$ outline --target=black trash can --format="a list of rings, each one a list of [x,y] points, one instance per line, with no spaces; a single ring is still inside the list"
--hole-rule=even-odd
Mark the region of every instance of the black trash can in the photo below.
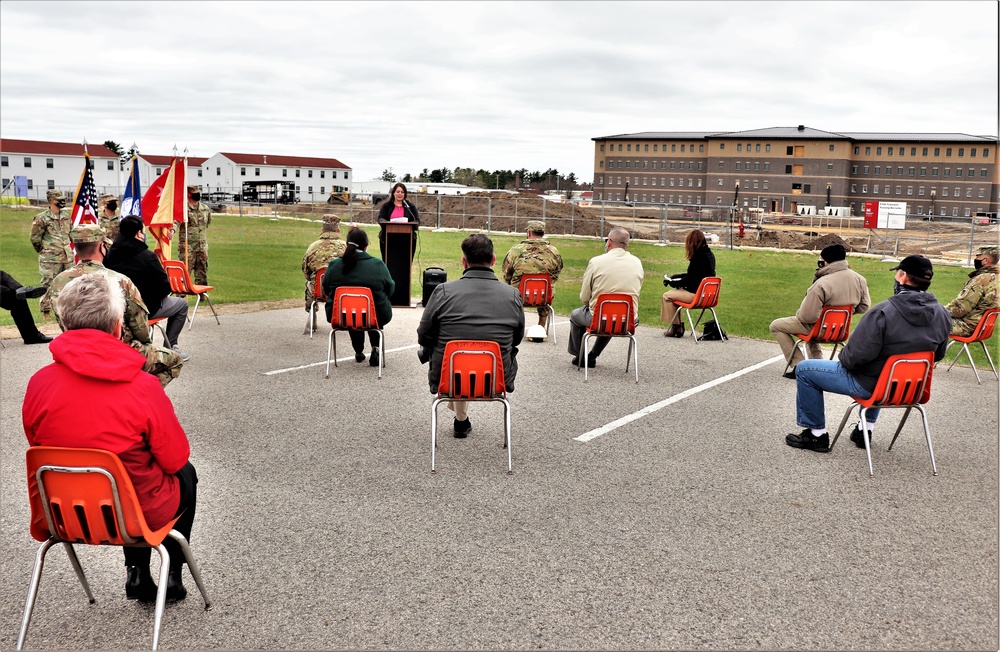
[[[437,286],[447,281],[447,275],[445,269],[438,267],[428,267],[423,272],[423,283],[422,306],[426,306],[433,291]]]

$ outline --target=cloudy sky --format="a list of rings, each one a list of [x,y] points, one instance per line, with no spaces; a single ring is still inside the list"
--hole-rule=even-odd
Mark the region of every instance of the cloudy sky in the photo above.
[[[332,157],[353,168],[358,181],[373,178],[389,167],[398,175],[443,167],[544,170],[550,168],[593,180],[593,137],[643,131],[731,131],[802,124],[826,131],[998,134],[998,3],[994,2],[300,2],[4,2],[0,3],[0,135],[10,138],[99,143],[110,139],[149,154],[169,154],[174,145],[194,156],[210,156],[218,151]]]

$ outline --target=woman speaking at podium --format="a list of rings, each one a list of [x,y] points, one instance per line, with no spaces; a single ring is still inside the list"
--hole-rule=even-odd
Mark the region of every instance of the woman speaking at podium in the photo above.
[[[411,260],[415,250],[418,230],[420,221],[417,207],[407,200],[407,189],[403,183],[395,183],[390,193],[391,201],[385,200],[380,207],[377,222],[382,226],[379,234],[380,252],[384,262],[386,258],[386,232],[384,224],[406,222],[414,224],[411,246]]]

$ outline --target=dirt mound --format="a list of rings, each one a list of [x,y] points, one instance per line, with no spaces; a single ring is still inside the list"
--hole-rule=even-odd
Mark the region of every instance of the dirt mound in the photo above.
[[[848,252],[854,251],[850,244],[839,236],[835,234],[828,234],[812,240],[807,243],[805,248],[808,249],[820,251],[829,246],[836,244],[843,245]]]

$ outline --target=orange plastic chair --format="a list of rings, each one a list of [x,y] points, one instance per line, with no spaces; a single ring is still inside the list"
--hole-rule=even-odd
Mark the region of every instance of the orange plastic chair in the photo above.
[[[170,346],[169,340],[166,334],[165,328],[161,322],[165,321],[167,317],[162,317],[158,318],[149,318],[148,323],[150,329],[154,327],[158,329],[163,339],[163,346],[169,348]]]
[[[221,325],[216,312],[210,298],[209,292],[214,290],[214,286],[194,284],[187,267],[183,261],[165,260],[164,265],[173,294],[181,296],[196,296],[195,308],[189,318],[189,330],[192,326],[202,297],[206,299],[216,319],[217,324]]]
[[[506,394],[502,353],[498,342],[474,340],[453,340],[446,344],[442,361],[441,377],[437,394],[432,404],[432,472],[436,472],[437,420],[437,410],[440,403],[447,401],[494,401],[503,403],[505,435],[503,447],[507,450],[508,474],[512,474],[511,431],[510,406]]]
[[[378,378],[382,379],[382,371],[385,361],[384,333],[379,326],[375,309],[373,296],[370,289],[366,287],[343,286],[335,290],[330,332],[328,346],[328,357],[326,367],[326,379],[330,374],[331,352],[334,366],[337,366],[336,343],[336,331],[376,331],[379,335],[379,343]]]
[[[200,572],[185,536],[172,529],[176,519],[156,531],[149,530],[129,476],[118,456],[110,452],[96,449],[38,446],[27,449],[26,456],[28,490],[31,509],[31,536],[42,543],[37,551],[16,649],[21,650],[25,640],[39,586],[46,553],[55,543],[62,543],[91,604],[96,602],[72,544],[148,547],[156,549],[160,557],[159,581],[155,606],[152,649],[157,649],[166,596],[167,578],[170,564],[168,551],[162,542],[168,535],[180,545],[191,573],[204,600],[206,610],[212,606],[201,578]]]
[[[546,324],[546,331],[551,337],[554,345],[556,341],[554,326],[555,316],[554,310],[551,304],[554,294],[554,289],[551,274],[523,274],[519,283],[519,291],[522,299],[522,303],[525,308],[534,307],[539,307],[546,310],[549,318]]]
[[[637,343],[635,336],[637,318],[634,311],[632,295],[621,293],[606,293],[598,296],[594,309],[592,321],[583,337],[583,357],[580,361],[585,373],[585,383],[588,378],[588,365],[582,362],[588,359],[589,353],[589,340],[591,336],[598,337],[620,337],[629,339],[629,349],[627,354],[625,371],[628,373],[630,362],[634,362],[635,382],[639,382],[638,372]]]
[[[696,327],[701,321],[706,310],[710,310],[714,319],[721,333],[722,329],[714,308],[718,305],[721,288],[721,277],[705,277],[701,282],[691,302],[675,301],[675,305],[686,312],[691,331],[691,335],[697,343]],[[690,314],[693,309],[700,309],[698,320],[693,322]],[[724,341],[729,338],[723,337]]]
[[[967,345],[976,342],[980,343],[996,378],[1000,381],[1000,374],[993,362],[985,342],[992,337],[997,319],[1000,314],[1000,308],[993,308],[985,311],[972,334],[967,337],[950,335],[949,349],[954,342],[962,342],[962,349],[945,371],[949,371],[964,351],[967,355],[977,380],[977,384],[981,384],[981,380]]]
[[[809,360],[808,349],[801,345],[811,342],[819,344],[835,344],[830,357],[831,361],[838,349],[849,337],[853,311],[853,306],[824,306],[817,321],[808,333],[796,336],[800,341],[796,343],[796,347],[801,348],[804,358]],[[789,370],[794,353],[794,348],[786,362],[785,373]]]
[[[830,444],[831,451],[842,431],[854,406],[859,406],[862,425],[866,423],[866,413],[869,408],[902,408],[906,410],[888,447],[890,451],[913,408],[920,412],[934,476],[938,475],[935,461],[928,422],[923,405],[929,401],[934,360],[934,353],[928,351],[893,355],[887,359],[872,396],[866,399],[852,397],[853,402],[848,406],[837,432]],[[865,424],[863,433],[870,475],[874,476],[873,471],[869,433]]]
[[[313,325],[318,306],[326,303],[327,297],[321,283],[325,274],[321,271],[316,271],[313,290],[314,293],[312,303],[311,301],[307,319],[307,327],[312,339],[314,331]]]

